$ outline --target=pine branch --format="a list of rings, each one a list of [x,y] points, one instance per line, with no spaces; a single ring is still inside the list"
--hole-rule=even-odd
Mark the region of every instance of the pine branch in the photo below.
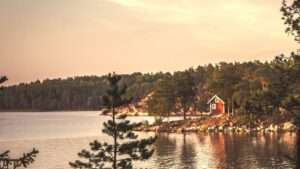
[[[8,155],[10,151],[8,150],[4,152],[5,153],[0,154],[0,159],[8,158]]]
[[[24,153],[22,157],[15,159],[9,157],[9,151],[3,152],[5,153],[0,154],[0,163],[7,164],[6,167],[12,166],[13,169],[15,169],[19,167],[23,167],[27,168],[30,164],[34,162],[34,158],[36,158],[36,157],[39,152],[39,151],[34,148],[33,149],[32,151],[28,153]]]
[[[8,80],[9,79],[5,76],[1,76],[3,77],[0,77],[0,84],[1,84]]]

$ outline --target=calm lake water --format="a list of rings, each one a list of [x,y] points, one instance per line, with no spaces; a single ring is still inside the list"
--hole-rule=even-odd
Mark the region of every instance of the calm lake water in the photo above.
[[[241,134],[203,133],[199,134],[192,133],[188,134],[160,134],[155,145],[156,152],[150,161],[135,163],[135,168],[182,169],[267,169],[272,168],[281,169],[295,168],[294,155],[296,136],[294,133],[275,134]],[[106,136],[101,133],[102,123],[109,118],[105,116],[99,116],[97,112],[50,112],[18,113],[10,112],[8,113],[0,113],[0,152],[9,149],[12,156],[20,156],[22,152],[29,151],[33,147],[37,148],[40,152],[35,162],[28,168],[33,169],[70,169],[68,162],[78,159],[77,154],[82,148],[88,148],[88,143],[96,139],[104,141],[111,141]],[[146,120],[153,122],[153,117],[129,117],[134,121],[141,121]],[[141,133],[141,137],[145,137],[153,135],[153,133]]]

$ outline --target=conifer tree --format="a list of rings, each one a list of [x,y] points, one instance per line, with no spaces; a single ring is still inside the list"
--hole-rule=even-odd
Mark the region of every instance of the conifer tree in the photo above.
[[[292,65],[288,65],[292,68],[289,71],[288,77],[290,78],[288,81],[289,87],[289,91],[283,91],[287,93],[288,93],[288,95],[283,102],[283,107],[294,114],[294,123],[300,128],[300,110],[299,112],[300,104],[300,89],[299,91],[300,80],[299,76],[300,70],[300,57],[299,48],[297,53],[292,53],[291,56]],[[291,1],[283,0],[281,10],[282,14],[282,18],[286,27],[286,32],[294,36],[296,42],[300,43],[300,0],[293,0]],[[300,136],[298,140],[299,142],[300,145]],[[300,130],[298,131],[300,135]],[[300,161],[300,156],[299,159]]]
[[[148,111],[152,113],[155,113],[159,115],[159,117],[165,116],[169,117],[170,112],[175,111],[175,95],[173,82],[170,76],[166,78],[161,80],[158,84],[154,91],[154,93],[150,98],[147,103],[148,105]]]
[[[107,77],[110,89],[107,92],[107,96],[103,98],[107,104],[109,109],[112,113],[111,119],[104,123],[103,133],[107,134],[112,140],[111,144],[106,142],[102,143],[96,140],[90,143],[90,150],[83,150],[78,154],[80,158],[86,159],[83,161],[77,160],[74,162],[70,162],[71,167],[78,169],[101,169],[105,168],[122,169],[132,169],[133,167],[132,162],[138,160],[145,160],[149,159],[152,155],[155,150],[150,147],[155,141],[157,137],[152,137],[144,139],[137,140],[138,135],[133,132],[133,129],[141,125],[141,123],[132,123],[128,120],[126,120],[126,115],[122,115],[118,112],[116,108],[120,106],[125,105],[129,103],[129,101],[124,99],[124,95],[126,91],[126,86],[121,87],[119,83],[121,79],[121,76],[114,74],[109,74]]]
[[[24,167],[27,168],[30,164],[34,162],[34,159],[39,152],[38,150],[34,149],[31,152],[27,153],[23,153],[23,156],[19,158],[12,158],[9,156],[9,152],[11,151],[8,150],[2,153],[0,153],[0,169],[11,169],[9,168],[15,169],[20,167]],[[1,84],[8,80],[6,76],[1,76],[0,79],[0,84]],[[1,95],[1,91],[0,89],[0,93]]]
[[[293,36],[296,42],[300,43],[300,14],[300,0],[283,0],[282,3],[281,11],[283,15],[282,18],[284,20],[284,24],[287,26],[285,32]]]
[[[194,104],[196,95],[196,90],[193,78],[190,73],[191,72],[185,71],[183,72],[177,72],[174,74],[175,82],[175,95],[178,100],[180,104],[180,108],[184,109],[183,110],[184,121],[185,119],[186,121],[186,114],[190,107]]]
[[[290,74],[291,81],[289,81],[291,87],[290,87],[289,91],[285,91],[289,94],[285,100],[283,100],[283,106],[294,114],[294,123],[298,128],[296,146],[297,144],[296,151],[296,168],[300,168],[300,113],[300,89],[299,91],[300,80],[299,76],[300,70],[300,61],[299,48],[297,52],[297,54],[293,53],[292,52],[293,65]],[[296,42],[300,43],[300,0],[293,0],[288,2],[287,4],[287,0],[283,0],[282,2],[282,6],[281,11],[283,15],[282,18],[285,22],[284,23],[287,27],[286,29],[286,33],[293,35]]]

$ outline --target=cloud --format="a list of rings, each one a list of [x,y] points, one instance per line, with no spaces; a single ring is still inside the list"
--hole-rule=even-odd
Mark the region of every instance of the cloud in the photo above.
[[[260,14],[268,11],[268,4],[256,3],[258,2],[245,0],[243,1],[235,0],[221,1],[217,0],[213,1],[209,1],[189,0],[191,1],[173,0],[171,1],[165,0],[109,0],[108,1],[115,3],[131,10],[137,12],[141,19],[150,21],[167,23],[184,24],[198,24],[218,22],[220,20],[225,18],[227,20],[229,19],[234,20],[237,22],[254,22],[258,19]]]

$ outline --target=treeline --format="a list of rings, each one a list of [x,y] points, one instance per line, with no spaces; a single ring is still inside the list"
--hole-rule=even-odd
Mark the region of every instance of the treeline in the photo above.
[[[152,93],[151,98],[148,102],[148,108],[150,112],[166,115],[171,112],[180,111],[185,112],[192,108],[197,111],[207,111],[207,102],[211,96],[215,94],[219,95],[226,103],[226,111],[243,114],[266,115],[272,115],[275,113],[281,113],[285,110],[292,112],[299,110],[300,91],[300,57],[294,53],[289,56],[277,56],[271,61],[262,63],[261,61],[227,63],[223,62],[213,65],[211,64],[172,73],[161,73],[149,74],[135,73],[128,75],[122,75],[122,84],[128,87],[126,97],[131,98],[136,102]],[[105,76],[98,77],[94,76],[88,76],[63,79],[58,79],[39,81],[27,84],[21,84],[3,88],[3,92],[0,97],[0,110],[93,110],[100,109],[104,104],[102,99],[107,88],[107,84],[105,80]]]
[[[183,72],[176,72],[173,74],[167,74],[165,79],[160,81],[155,89],[152,97],[149,101],[149,108],[150,112],[156,112],[167,117],[169,112],[176,112],[180,111],[184,113],[192,108],[197,111],[207,111],[208,106],[207,101],[215,94],[219,95],[226,103],[226,111],[234,114],[244,115],[248,115],[252,117],[263,116],[284,117],[284,113],[294,116],[300,113],[300,56],[293,53],[288,57],[282,55],[275,57],[272,61],[263,63],[259,61],[239,63],[220,63],[216,65],[199,66],[197,69],[190,69]]]
[[[95,76],[85,76],[83,77],[79,77],[63,79],[57,79],[38,81],[26,84],[22,83],[18,85],[6,87],[2,87],[3,91],[0,95],[0,110],[5,111],[11,110],[32,111],[43,111],[66,110],[97,110],[104,106],[103,97],[108,86],[104,76],[99,77]],[[163,73],[151,74],[134,73],[130,75],[122,75],[122,80],[120,83],[128,86],[128,92],[126,93],[126,97],[130,98],[134,101],[136,101],[143,97],[153,89],[153,85],[155,81],[163,76]]]

